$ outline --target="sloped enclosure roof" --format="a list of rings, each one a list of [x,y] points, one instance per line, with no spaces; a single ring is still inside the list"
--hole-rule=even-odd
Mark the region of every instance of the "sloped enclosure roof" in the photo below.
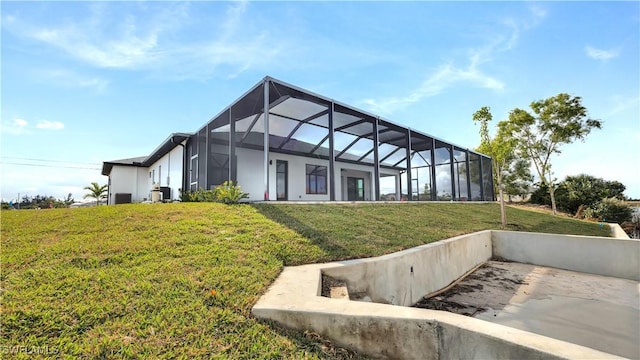
[[[411,132],[412,161],[429,162],[421,152],[442,147],[449,147],[466,152],[481,155],[473,150],[452,144],[436,137],[398,124],[379,116],[325,97],[273,78],[267,76],[232,104],[210,120],[200,131],[204,133],[210,132],[213,140],[222,143],[228,143],[230,128],[234,120],[237,146],[262,149],[264,138],[264,84],[269,83],[269,151],[292,153],[309,157],[329,158],[329,117],[333,113],[334,149],[335,160],[370,164],[374,163],[373,146],[376,136],[373,124],[377,121],[380,167],[394,167],[406,160],[406,154],[401,149],[407,149],[407,131]]]

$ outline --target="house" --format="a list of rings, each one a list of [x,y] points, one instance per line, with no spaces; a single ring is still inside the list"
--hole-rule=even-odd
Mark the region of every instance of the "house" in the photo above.
[[[227,180],[235,181],[248,193],[250,201],[351,201],[406,200],[494,201],[490,157],[395,123],[380,117],[270,77],[265,78],[194,133],[173,133],[148,156],[103,162],[102,174],[109,177],[108,204],[152,200],[152,186],[159,186],[164,199],[179,199],[182,190],[211,189]]]

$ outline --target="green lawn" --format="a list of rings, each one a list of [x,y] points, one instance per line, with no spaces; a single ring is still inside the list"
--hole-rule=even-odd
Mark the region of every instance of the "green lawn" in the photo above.
[[[29,351],[49,351],[49,357],[167,358],[348,358],[357,356],[342,349],[335,349],[312,333],[299,334],[258,321],[250,315],[251,307],[279,273],[283,266],[382,254],[463,233],[498,227],[498,206],[490,204],[290,205],[268,204],[229,206],[207,203],[124,205],[94,208],[6,211],[1,212],[1,312],[0,354],[2,358],[33,358]],[[595,224],[517,209],[508,208],[510,227],[519,230],[601,235],[609,233]]]

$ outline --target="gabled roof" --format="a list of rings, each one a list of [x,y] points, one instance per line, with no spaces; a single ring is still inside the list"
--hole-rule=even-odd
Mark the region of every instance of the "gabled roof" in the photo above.
[[[150,167],[150,166],[172,150],[181,143],[189,138],[193,134],[189,133],[173,133],[154,150],[151,154],[147,156],[107,161],[103,162],[102,175],[108,176],[110,173],[114,165],[123,166]]]

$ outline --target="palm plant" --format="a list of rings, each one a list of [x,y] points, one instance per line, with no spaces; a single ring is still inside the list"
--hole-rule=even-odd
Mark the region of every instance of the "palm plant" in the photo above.
[[[96,205],[99,205],[100,199],[102,199],[106,197],[106,193],[108,188],[108,185],[104,185],[100,186],[97,182],[92,182],[90,186],[88,186],[84,187],[84,189],[89,191],[89,193],[85,194],[83,197],[84,199],[89,198],[95,198],[96,200]]]

